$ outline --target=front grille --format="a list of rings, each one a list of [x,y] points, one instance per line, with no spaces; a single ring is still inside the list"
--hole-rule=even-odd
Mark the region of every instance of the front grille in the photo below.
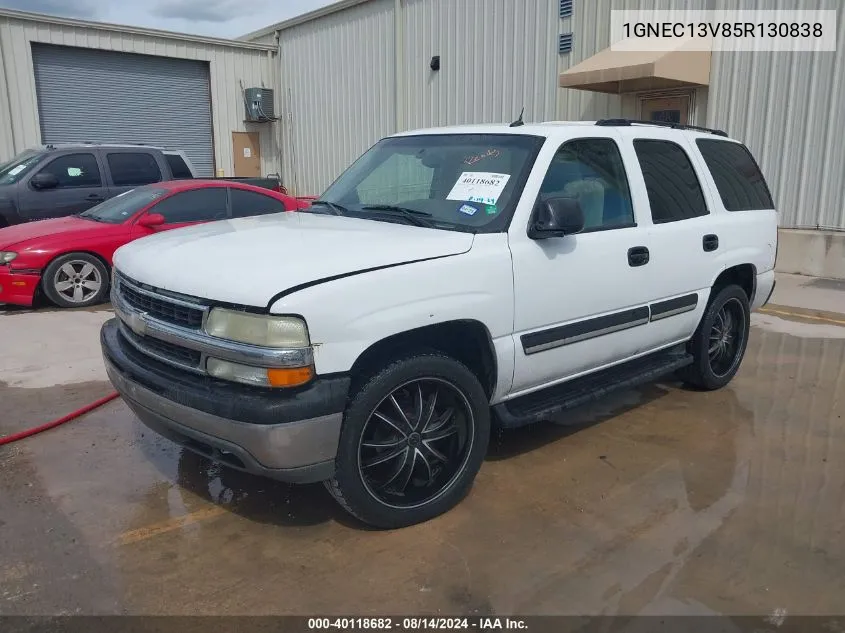
[[[199,368],[201,357],[200,351],[193,350],[147,336],[139,336],[125,327],[121,327],[121,334],[126,338],[140,350],[148,354],[185,366],[195,368]]]
[[[204,313],[202,309],[193,308],[172,302],[163,297],[156,297],[137,291],[130,285],[120,280],[118,284],[118,291],[123,300],[130,306],[155,318],[168,323],[192,329],[197,329],[201,327]]]

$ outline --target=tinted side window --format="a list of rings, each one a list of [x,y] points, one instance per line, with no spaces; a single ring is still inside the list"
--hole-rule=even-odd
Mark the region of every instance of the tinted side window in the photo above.
[[[177,154],[165,154],[165,157],[171,171],[174,179],[192,179],[193,175],[185,162],[181,156]]]
[[[54,175],[57,179],[59,188],[82,187],[101,187],[100,173],[96,158],[93,154],[86,153],[63,155],[57,158],[45,166],[39,173],[48,173]]]
[[[120,152],[122,153],[108,153],[107,158],[108,164],[111,171],[113,183],[117,186],[138,186],[161,181],[161,172],[153,156],[147,153]]]
[[[283,212],[287,210],[282,202],[266,195],[250,191],[232,188],[231,193],[232,217],[236,218]]]
[[[158,213],[163,215],[167,224],[227,219],[227,196],[225,187],[214,187],[178,193],[163,200],[152,208],[148,213]]]
[[[542,198],[563,197],[574,197],[578,199],[585,218],[585,230],[600,228],[616,228],[634,225],[633,211],[627,178],[619,149],[612,139],[574,139],[562,145],[554,157],[541,187],[540,194]]]
[[[634,141],[634,145],[646,185],[653,222],[657,224],[694,218],[708,214],[705,199],[699,182],[689,158],[683,148],[673,142],[658,140],[641,140]]]
[[[696,142],[713,177],[725,208],[730,211],[773,209],[774,205],[766,182],[756,162],[747,148],[737,143],[704,139],[698,139]]]

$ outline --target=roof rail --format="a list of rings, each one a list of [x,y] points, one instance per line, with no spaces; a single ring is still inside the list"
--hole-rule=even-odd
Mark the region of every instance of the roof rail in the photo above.
[[[671,122],[624,119],[621,118],[617,119],[608,119],[598,120],[595,125],[600,126],[614,127],[619,126],[630,126],[634,124],[649,125],[684,130],[693,130],[710,133],[718,136],[727,137],[728,135],[725,131],[698,126]]]

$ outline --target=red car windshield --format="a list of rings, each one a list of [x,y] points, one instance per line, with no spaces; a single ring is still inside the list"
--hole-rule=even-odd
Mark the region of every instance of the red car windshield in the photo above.
[[[118,195],[82,213],[79,217],[94,221],[112,224],[121,224],[127,220],[143,208],[166,194],[166,190],[158,187],[140,187]]]

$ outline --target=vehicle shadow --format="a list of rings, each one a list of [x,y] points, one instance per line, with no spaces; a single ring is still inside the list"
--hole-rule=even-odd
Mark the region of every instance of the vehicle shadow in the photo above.
[[[285,527],[306,527],[334,521],[354,529],[366,530],[370,528],[345,512],[334,500],[323,484],[294,485],[276,481],[224,466],[185,449],[180,449],[175,483],[208,502],[218,505],[251,521]]]
[[[176,470],[174,479],[171,465],[149,454],[162,473],[183,489],[210,503],[220,506],[251,521],[291,528],[314,526],[333,521],[351,529],[366,531],[377,530],[354,518],[341,508],[322,484],[295,485],[279,482],[223,466],[188,450],[179,448],[176,452]],[[631,390],[607,397],[600,402],[575,409],[556,419],[517,429],[494,431],[486,461],[505,460],[533,451],[664,396],[668,391],[657,385],[648,385],[637,390]]]
[[[509,459],[535,450],[578,433],[613,418],[662,398],[668,394],[667,390],[658,383],[650,383],[635,389],[631,389],[608,395],[593,403],[586,404],[540,422],[513,429],[494,428],[491,438],[486,461],[497,461]]]
[[[105,312],[114,310],[109,302],[91,306],[79,308],[61,308],[53,304],[39,293],[36,297],[32,306],[23,306],[0,303],[0,316],[7,315],[14,315],[32,313],[50,313],[89,312]]]

